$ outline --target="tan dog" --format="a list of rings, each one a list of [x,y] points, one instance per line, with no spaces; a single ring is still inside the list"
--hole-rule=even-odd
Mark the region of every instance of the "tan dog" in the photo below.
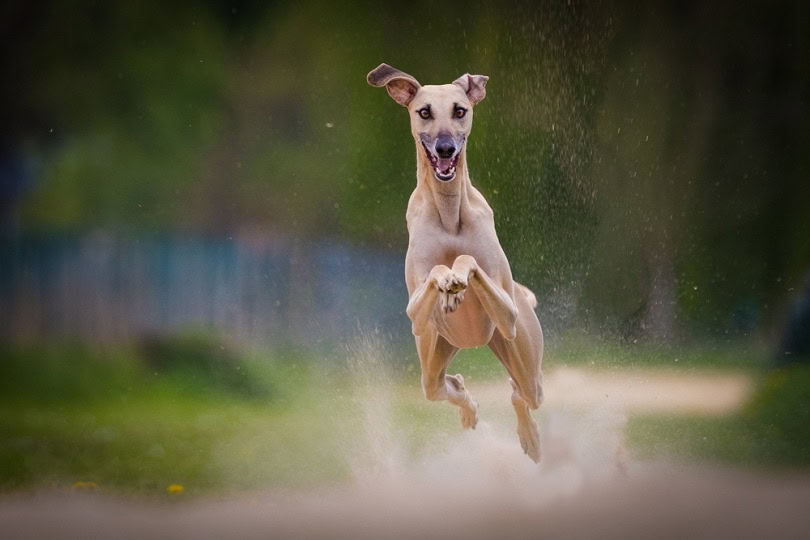
[[[406,215],[410,240],[405,265],[409,302],[407,308],[420,359],[424,394],[428,400],[446,400],[459,407],[463,428],[474,428],[478,420],[478,407],[465,387],[462,375],[447,375],[446,371],[459,349],[488,345],[508,371],[513,389],[512,402],[517,414],[519,439],[524,450],[535,462],[540,460],[540,444],[537,426],[530,413],[542,403],[542,376],[543,334],[535,313],[536,299],[529,289],[513,281],[510,266],[497,238],[492,211],[483,196],[471,184],[466,161],[466,141],[472,127],[473,107],[485,97],[486,76],[465,74],[451,84],[421,86],[414,77],[381,63],[366,79],[374,87],[385,87],[392,98],[408,109],[417,152],[417,186],[410,198]]]

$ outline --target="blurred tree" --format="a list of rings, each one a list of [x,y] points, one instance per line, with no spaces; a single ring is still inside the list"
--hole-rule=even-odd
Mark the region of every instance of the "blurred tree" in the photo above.
[[[807,37],[793,21],[807,20],[808,9],[801,3],[770,10],[755,6],[731,10],[721,4],[663,3],[641,13],[627,13],[611,56],[616,63],[606,81],[596,129],[599,138],[592,176],[601,194],[597,205],[600,222],[588,297],[610,319],[619,315],[625,333],[667,340],[677,333],[679,317],[692,332],[747,333],[768,319],[776,305],[782,312],[788,290],[795,285],[810,262],[806,239],[810,236],[810,214],[790,207],[802,198],[802,172],[807,167],[805,123],[807,110],[798,90],[810,88],[806,70],[800,67],[810,49]]]
[[[471,177],[493,206],[500,237],[518,277],[539,292],[541,316],[562,322],[581,316],[599,328],[662,341],[698,331],[743,333],[775,321],[810,262],[810,215],[805,185],[809,168],[807,118],[809,36],[807,3],[742,6],[730,3],[660,2],[639,7],[591,2],[412,2],[408,4],[301,2],[295,4],[240,2],[110,4],[78,1],[5,4],[0,13],[3,85],[1,171],[30,171],[3,176],[4,212],[12,212],[23,231],[102,228],[141,231],[180,230],[220,234],[247,227],[307,240],[321,238],[398,250],[405,247],[404,209],[414,182],[414,152],[405,111],[363,81],[367,72],[383,60],[413,74],[424,83],[448,82],[466,71],[489,74],[488,98],[477,109],[470,151]]]

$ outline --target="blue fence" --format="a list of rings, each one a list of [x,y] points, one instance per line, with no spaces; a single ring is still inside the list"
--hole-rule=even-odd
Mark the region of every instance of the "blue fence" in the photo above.
[[[192,330],[214,332],[248,345],[291,344],[315,346],[339,340],[357,331],[358,327],[376,327],[396,335],[409,335],[410,324],[404,312],[407,300],[404,278],[404,255],[369,251],[332,243],[310,242],[253,234],[218,237],[156,236],[123,237],[102,231],[79,236],[40,236],[4,237],[0,243],[0,336],[17,341],[47,338],[73,338],[96,343],[131,341],[145,334],[167,334]]]

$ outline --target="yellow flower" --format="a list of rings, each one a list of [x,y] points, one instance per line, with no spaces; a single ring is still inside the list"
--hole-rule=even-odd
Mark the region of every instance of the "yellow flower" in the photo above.
[[[97,486],[96,482],[88,481],[76,481],[73,485],[73,490],[94,490]]]
[[[183,492],[184,490],[184,486],[180,484],[172,484],[168,486],[167,491],[170,494],[178,494]]]

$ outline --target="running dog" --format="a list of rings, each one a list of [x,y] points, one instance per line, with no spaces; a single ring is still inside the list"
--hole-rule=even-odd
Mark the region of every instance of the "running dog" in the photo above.
[[[447,375],[447,369],[459,349],[488,345],[507,370],[513,390],[511,400],[517,415],[519,439],[524,452],[536,462],[540,460],[541,450],[537,425],[531,414],[543,401],[541,365],[543,352],[543,331],[534,310],[537,298],[529,289],[513,281],[510,266],[497,238],[492,211],[484,197],[471,183],[466,158],[466,144],[472,125],[474,107],[485,98],[488,76],[465,74],[450,84],[422,86],[415,78],[386,64],[382,64],[368,74],[367,82],[375,87],[384,87],[393,99],[408,110],[417,156],[417,185],[410,198],[406,214],[409,242],[405,265],[405,274],[409,296],[407,314],[411,321],[422,372],[422,387],[427,400],[446,400],[458,407],[463,428],[475,428],[478,420],[478,406],[465,386],[461,374]]]

